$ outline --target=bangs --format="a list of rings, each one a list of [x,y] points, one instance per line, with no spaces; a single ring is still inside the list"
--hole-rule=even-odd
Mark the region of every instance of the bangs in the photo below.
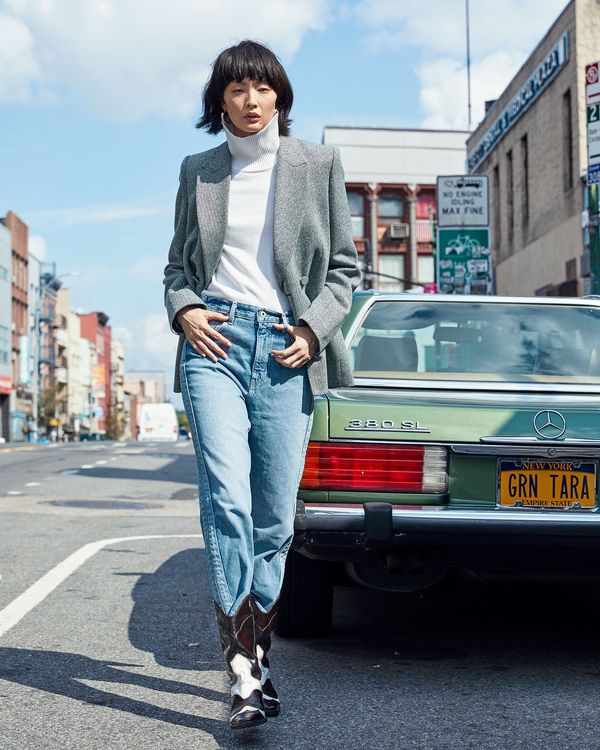
[[[267,82],[272,88],[276,88],[278,76],[273,63],[273,55],[264,48],[258,46],[243,50],[236,46],[230,50],[230,54],[223,56],[215,70],[217,80],[224,90],[230,82],[240,82],[247,78],[256,82]]]

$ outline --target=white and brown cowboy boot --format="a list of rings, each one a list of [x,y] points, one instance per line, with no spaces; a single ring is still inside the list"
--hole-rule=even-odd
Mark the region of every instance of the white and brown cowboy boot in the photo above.
[[[221,643],[227,664],[231,690],[231,699],[230,726],[235,729],[257,726],[267,722],[261,683],[261,670],[256,653],[254,615],[250,594],[242,602],[236,613],[231,616],[225,615],[215,601],[215,609]]]
[[[261,674],[261,684],[263,692],[263,702],[267,717],[276,717],[280,712],[280,700],[271,680],[268,655],[271,645],[271,634],[277,613],[278,600],[274,603],[268,612],[262,612],[253,598],[252,604],[254,613],[254,620],[256,637],[256,651]]]

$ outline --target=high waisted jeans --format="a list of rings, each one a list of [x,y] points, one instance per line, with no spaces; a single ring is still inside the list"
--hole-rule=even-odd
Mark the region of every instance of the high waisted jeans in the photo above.
[[[186,340],[181,361],[182,397],[190,425],[197,462],[201,524],[205,545],[208,571],[214,599],[226,615],[234,614],[245,597],[251,593],[262,610],[268,611],[279,596],[282,583],[286,556],[292,541],[297,493],[313,416],[313,396],[309,385],[306,365],[292,369],[277,362],[271,351],[284,349],[294,341],[292,335],[274,328],[272,323],[294,322],[291,310],[283,314],[268,309],[209,296],[203,292],[202,297],[209,309],[230,315],[227,321],[212,321],[211,325],[232,342],[230,347],[222,346],[228,359],[217,356],[217,363],[200,354]]]

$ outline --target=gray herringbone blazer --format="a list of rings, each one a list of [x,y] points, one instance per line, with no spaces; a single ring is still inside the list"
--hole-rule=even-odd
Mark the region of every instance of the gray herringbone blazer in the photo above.
[[[318,338],[319,350],[307,364],[310,385],[314,396],[334,387],[353,385],[352,373],[340,328],[351,306],[352,292],[361,280],[345,189],[344,175],[338,149],[281,136],[276,162],[273,237],[275,270],[298,324],[308,323]],[[211,280],[219,261],[227,228],[229,189],[231,178],[231,156],[226,142],[214,148],[185,158],[181,166],[180,181],[175,210],[175,231],[164,272],[164,300],[171,330],[179,336],[173,390],[180,393],[179,367],[185,336],[176,318],[178,311],[191,303],[207,307],[199,295]]]

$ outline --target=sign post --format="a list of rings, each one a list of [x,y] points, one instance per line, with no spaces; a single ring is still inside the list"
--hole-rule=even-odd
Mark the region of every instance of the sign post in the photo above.
[[[489,200],[488,179],[487,175],[438,176],[436,193],[438,226],[436,248],[436,262],[437,288],[439,292],[449,294],[493,294],[493,272],[489,240]]]
[[[474,226],[487,226],[489,222],[488,176],[484,175],[460,175],[456,176],[441,176],[437,178],[436,192],[437,208],[437,219],[439,227]]]
[[[438,228],[437,259],[437,283],[439,292],[449,294],[491,294],[493,290],[493,274],[489,243],[489,229],[477,227],[465,227],[461,228]]]
[[[586,66],[586,91],[587,150],[588,156],[587,179],[589,222],[590,281],[590,293],[595,294],[600,294],[600,209],[598,195],[600,180],[600,62],[595,62]]]

